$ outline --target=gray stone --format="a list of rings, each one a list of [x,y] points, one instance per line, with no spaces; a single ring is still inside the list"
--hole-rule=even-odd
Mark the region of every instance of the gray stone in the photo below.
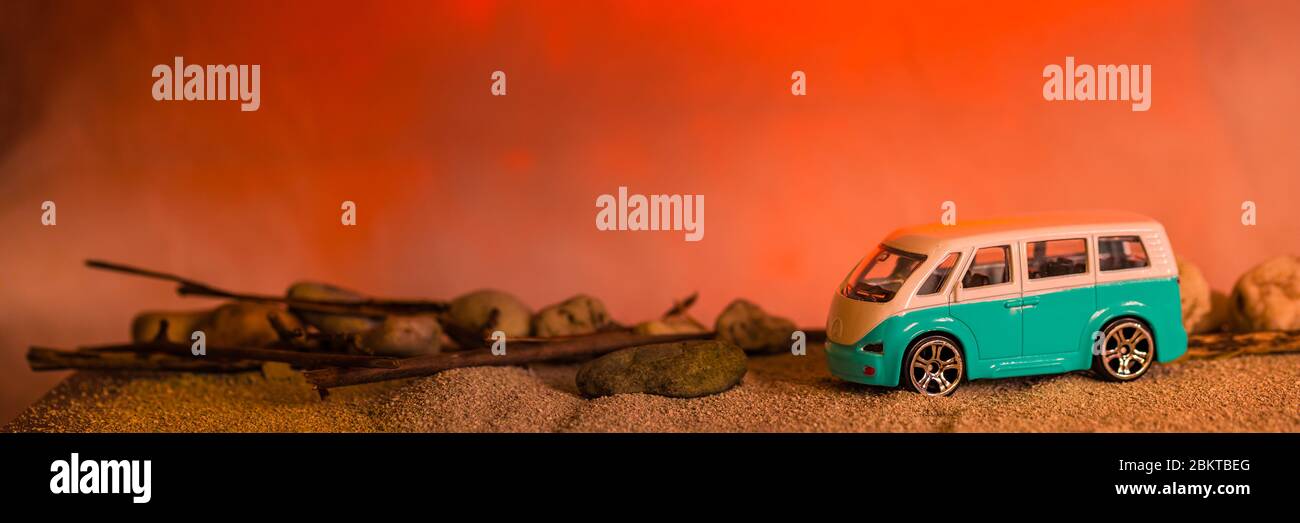
[[[1209,284],[1200,269],[1195,265],[1179,257],[1176,261],[1179,274],[1179,291],[1184,329],[1189,333],[1195,333],[1199,325],[1204,322],[1211,312],[1212,304],[1212,294]]]
[[[1241,332],[1300,329],[1300,256],[1281,256],[1267,261],[1253,268],[1241,276],[1234,287],[1231,300],[1233,330]]]
[[[532,331],[535,336],[549,337],[578,335],[595,333],[612,324],[611,320],[603,303],[599,300],[587,295],[577,295],[560,303],[543,308],[532,318]]]
[[[132,341],[139,343],[153,342],[160,330],[162,321],[166,320],[168,324],[165,340],[176,343],[190,343],[192,332],[210,317],[213,311],[209,309],[188,311],[148,311],[139,313],[132,321]]]
[[[369,317],[334,314],[304,311],[290,308],[307,323],[314,326],[322,332],[330,334],[351,334],[367,332],[379,326],[380,321]],[[365,301],[367,297],[359,293],[328,284],[308,281],[295,283],[287,291],[288,299],[351,302]]]
[[[451,302],[444,318],[444,325],[449,336],[464,347],[476,347],[483,346],[485,337],[497,330],[503,331],[508,337],[521,337],[528,336],[530,332],[531,310],[514,296],[504,292],[495,290],[479,290],[458,297]]]
[[[688,334],[709,332],[706,326],[689,316],[684,314],[679,314],[660,319],[643,322],[634,326],[633,331],[638,334],[658,335],[673,334]]]
[[[279,341],[279,336],[271,324],[267,316],[274,313],[287,329],[293,329],[301,327],[298,318],[278,306],[273,304],[246,302],[232,302],[220,306],[198,325],[196,329],[204,331],[207,345],[226,347],[263,347]]]
[[[363,339],[363,348],[374,354],[384,356],[407,357],[437,353],[440,349],[442,330],[435,315],[429,314],[420,314],[416,315],[390,315],[377,327],[366,333]]]
[[[735,344],[748,352],[760,352],[773,353],[788,350],[792,342],[791,335],[797,328],[793,322],[785,318],[769,315],[758,306],[743,299],[737,299],[727,306],[717,318],[715,328],[718,338]]]

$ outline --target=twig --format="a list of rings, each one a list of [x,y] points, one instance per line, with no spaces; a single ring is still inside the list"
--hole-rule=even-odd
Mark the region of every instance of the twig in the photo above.
[[[614,331],[599,332],[601,333],[570,335],[548,336],[521,336],[511,337],[509,340],[513,342],[532,343],[552,343],[562,341],[568,341],[599,336],[608,332],[616,332]],[[805,334],[807,343],[821,343],[826,341],[826,331],[823,329],[801,329]],[[490,344],[492,340],[486,338],[485,343]],[[708,333],[708,337],[713,337],[715,333]],[[625,329],[626,332],[633,332],[629,329]]]
[[[666,335],[642,335],[625,332],[608,332],[563,340],[534,346],[514,347],[508,346],[506,354],[496,355],[486,350],[436,354],[402,359],[398,368],[389,370],[328,368],[303,372],[308,381],[318,389],[325,389],[343,386],[432,375],[445,370],[462,367],[515,365],[584,356],[594,356],[633,346],[697,339],[712,338],[713,333],[674,334]]]
[[[373,353],[362,346],[362,333],[327,333],[313,330],[309,331],[302,327],[289,328],[277,313],[272,312],[267,315],[268,321],[280,340],[280,344],[294,350],[336,353],[351,353],[362,352],[366,354]]]
[[[178,283],[177,293],[183,296],[201,296],[258,302],[281,303],[302,311],[358,316],[383,317],[392,314],[411,314],[425,312],[441,312],[447,309],[447,302],[420,300],[378,300],[372,299],[353,301],[290,299],[282,296],[234,292],[218,288],[198,281],[167,273],[99,260],[90,259],[85,263],[89,267]]]
[[[181,358],[163,355],[145,356],[127,353],[106,353],[66,351],[41,347],[31,347],[26,357],[33,371],[78,370],[143,370],[205,372],[240,372],[254,370],[260,368],[260,363],[247,361],[211,360],[200,360],[196,358]]]
[[[307,352],[270,348],[221,347],[206,346],[204,356],[194,356],[189,345],[164,342],[114,344],[80,348],[76,352],[80,353],[125,352],[140,354],[162,354],[198,360],[202,359],[241,360],[282,362],[305,368],[336,367],[358,367],[384,369],[394,369],[399,367],[399,360],[395,358],[346,354]]]
[[[661,319],[665,319],[685,313],[688,309],[694,305],[698,298],[698,290],[687,297],[680,301],[676,301],[672,307],[662,315]]]

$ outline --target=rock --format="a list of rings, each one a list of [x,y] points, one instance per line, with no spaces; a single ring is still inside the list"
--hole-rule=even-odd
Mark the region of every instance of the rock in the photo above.
[[[1185,330],[1189,333],[1194,333],[1196,326],[1211,312],[1211,291],[1208,283],[1203,274],[1198,267],[1182,259],[1176,259],[1179,276],[1179,289],[1182,313],[1182,319]]]
[[[192,332],[212,314],[212,310],[180,311],[148,311],[139,313],[132,321],[132,338],[133,342],[141,343],[153,341],[160,329],[161,320],[167,320],[168,324],[166,336],[167,341],[178,343],[190,343]]]
[[[791,341],[791,335],[797,328],[793,322],[787,319],[769,315],[756,305],[743,299],[737,299],[727,306],[717,318],[715,328],[719,339],[730,341],[748,352],[778,352],[787,350]]]
[[[290,364],[281,362],[269,362],[263,362],[261,370],[264,379],[276,381],[296,381],[300,380],[306,383],[301,373],[293,369]]]
[[[444,325],[449,335],[459,344],[465,347],[479,347],[484,345],[484,338],[493,331],[501,330],[509,337],[518,337],[529,336],[530,330],[531,310],[516,298],[508,293],[495,290],[480,290],[458,297],[450,302]],[[489,322],[494,310],[497,311],[495,320]]]
[[[576,380],[579,391],[588,398],[626,393],[643,393],[682,398],[690,398],[723,392],[740,383],[747,370],[745,353],[731,342],[716,340],[702,340],[650,345],[619,350],[586,363],[578,371]]]
[[[533,335],[545,337],[578,335],[595,333],[612,324],[604,304],[597,299],[586,295],[577,295],[560,303],[543,308],[531,320]]]
[[[380,321],[372,318],[366,317],[303,311],[290,308],[307,323],[314,326],[322,332],[330,334],[354,334],[369,331],[379,326]],[[287,298],[303,300],[326,300],[348,302],[364,302],[368,297],[354,291],[323,283],[306,281],[293,284],[286,293]]]
[[[286,328],[292,329],[301,327],[299,319],[276,305],[250,302],[232,302],[223,305],[214,310],[211,315],[198,325],[197,329],[204,331],[207,344],[213,346],[236,347],[261,347],[269,345],[279,340],[278,334],[271,325],[267,314],[276,314]]]
[[[656,335],[705,333],[709,330],[701,323],[686,314],[670,316],[659,320],[653,320],[640,323],[633,327],[633,331],[638,334]]]
[[[1300,256],[1282,256],[1267,261],[1253,268],[1241,276],[1234,287],[1231,298],[1232,329],[1239,332],[1300,329]]]
[[[1219,332],[1225,329],[1229,324],[1231,320],[1231,301],[1227,294],[1220,291],[1215,290],[1211,292],[1211,310],[1194,328],[1192,332],[1197,334]]]
[[[426,314],[416,315],[390,315],[377,327],[364,335],[362,346],[373,354],[384,356],[407,357],[437,353],[440,349],[442,330],[435,315]]]

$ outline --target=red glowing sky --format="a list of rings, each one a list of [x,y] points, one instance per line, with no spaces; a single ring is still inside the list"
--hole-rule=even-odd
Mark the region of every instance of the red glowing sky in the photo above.
[[[742,295],[810,327],[821,324],[832,288],[863,252],[893,227],[937,220],[941,201],[954,200],[965,219],[1053,209],[1117,208],[1141,212],[1165,222],[1178,255],[1200,264],[1216,288],[1228,289],[1238,274],[1267,257],[1297,252],[1297,100],[1300,84],[1300,6],[1295,3],[1145,2],[1014,3],[995,8],[967,1],[930,6],[681,2],[384,2],[371,11],[327,3],[248,2],[11,4],[1,9],[0,192],[3,253],[0,257],[0,419],[9,418],[58,377],[29,373],[21,356],[30,344],[64,346],[125,338],[133,310],[208,305],[176,298],[169,286],[80,268],[83,258],[98,257],[173,271],[241,290],[277,292],[297,278],[323,279],[386,296],[449,297],[481,286],[509,289],[536,308],[582,291],[604,298],[616,318],[629,322],[660,313],[675,298],[701,291],[697,315],[707,322],[729,300]],[[624,185],[635,193],[706,194],[706,239],[688,244],[679,232],[613,233],[594,230],[595,198]],[[150,69],[176,56],[198,64],[262,64],[262,106],[256,113],[239,112],[236,102],[154,102]],[[1070,56],[1082,63],[1152,64],[1152,110],[1132,113],[1127,103],[1044,102],[1041,70]],[[358,202],[360,226],[344,229],[337,220],[342,200]],[[1243,199],[1257,202],[1260,225],[1243,228],[1238,219]],[[790,96],[790,73],[807,72],[808,97]],[[507,71],[509,95],[490,96],[490,74]],[[40,226],[40,203],[58,203],[58,226]]]

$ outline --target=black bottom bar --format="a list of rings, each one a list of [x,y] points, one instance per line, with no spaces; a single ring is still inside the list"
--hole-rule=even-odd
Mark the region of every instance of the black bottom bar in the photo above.
[[[720,489],[737,491],[739,503],[840,506],[851,511],[872,507],[944,500],[945,505],[978,507],[1058,505],[1064,510],[1121,503],[1155,507],[1247,506],[1257,508],[1293,495],[1298,436],[1279,434],[912,434],[786,435],[406,434],[83,435],[3,434],[0,439],[8,501],[51,508],[90,507],[126,512],[153,511],[161,507],[208,507],[221,511],[265,506],[329,512],[334,507],[436,508],[441,515],[464,510],[492,510],[521,503],[574,503],[589,497],[642,504],[670,492],[670,499],[706,501]],[[74,452],[80,468],[113,460],[149,460],[148,503],[132,503],[144,486],[142,463],[133,487],[119,487],[124,493],[70,493]],[[124,470],[124,462],[104,466],[96,480],[86,480],[88,468],[77,471],[79,491]],[[66,470],[66,482],[55,476]]]

